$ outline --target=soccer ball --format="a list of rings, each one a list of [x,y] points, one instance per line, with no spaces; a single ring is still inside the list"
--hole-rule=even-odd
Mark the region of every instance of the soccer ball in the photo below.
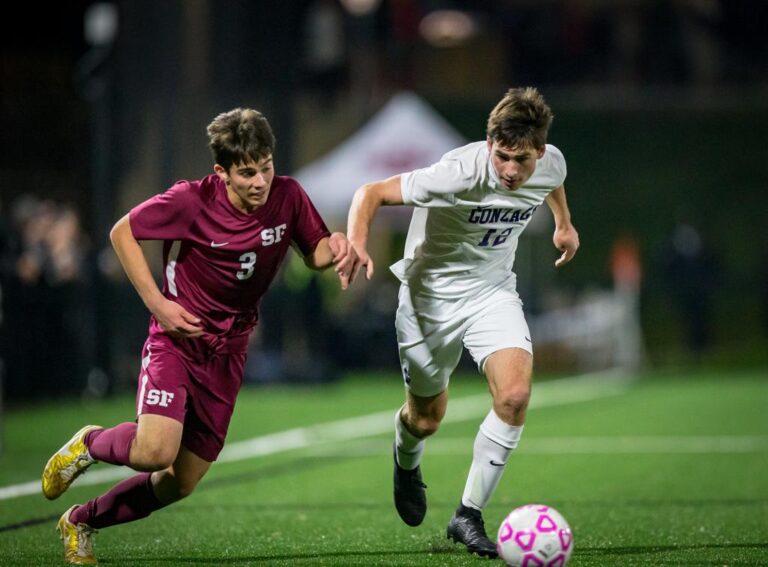
[[[573,549],[573,538],[570,526],[561,514],[552,507],[538,504],[529,504],[515,509],[504,519],[499,528],[497,539],[497,550],[500,558],[510,567],[562,567],[567,564]]]

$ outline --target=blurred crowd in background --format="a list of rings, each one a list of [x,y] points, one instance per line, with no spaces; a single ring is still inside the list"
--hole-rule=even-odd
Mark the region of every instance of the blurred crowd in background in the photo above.
[[[85,376],[89,369],[93,331],[92,320],[89,316],[87,260],[89,245],[80,223],[79,212],[72,206],[25,193],[16,198],[7,214],[2,217],[0,241],[2,245],[2,318],[0,332],[2,337],[4,374],[26,378],[7,381],[8,396],[29,396],[44,392],[49,395],[71,393],[68,378],[72,376]]]
[[[211,170],[203,128],[216,113],[241,104],[263,109],[277,133],[277,173],[286,174],[323,155],[361,126],[391,95],[407,89],[427,98],[466,139],[482,139],[488,110],[508,86],[534,84],[544,92],[557,115],[551,137],[569,159],[569,197],[584,247],[570,271],[530,280],[522,294],[530,313],[544,312],[593,287],[615,288],[618,272],[638,288],[647,362],[660,364],[765,363],[768,332],[768,260],[758,228],[768,206],[768,39],[764,31],[768,2],[757,0],[305,0],[297,2],[142,0],[107,3],[78,0],[33,15],[34,5],[19,7],[36,26],[19,26],[9,17],[2,24],[0,200],[2,383],[8,398],[105,393],[133,388],[148,315],[109,249],[108,227],[129,208],[180,179],[201,177]],[[250,382],[328,381],[356,368],[398,369],[393,323],[397,284],[385,268],[402,250],[404,224],[382,232],[386,256],[378,261],[377,279],[341,298],[330,274],[311,274],[293,257],[265,301],[247,372]],[[518,263],[518,270],[550,270],[549,234],[536,235]],[[331,228],[344,228],[342,215],[329,214]]]

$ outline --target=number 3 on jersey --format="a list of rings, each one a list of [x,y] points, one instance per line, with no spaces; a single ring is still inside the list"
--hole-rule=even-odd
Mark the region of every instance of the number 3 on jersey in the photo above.
[[[239,280],[248,280],[253,274],[255,267],[257,256],[255,252],[248,252],[241,255],[239,258],[241,270],[236,272],[236,275]]]

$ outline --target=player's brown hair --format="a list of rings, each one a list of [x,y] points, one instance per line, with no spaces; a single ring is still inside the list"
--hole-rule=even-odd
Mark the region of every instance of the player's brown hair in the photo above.
[[[219,114],[207,127],[210,148],[215,162],[223,167],[228,171],[232,165],[240,165],[251,161],[257,162],[274,152],[275,138],[269,123],[262,113],[256,110],[247,108],[237,108],[230,111]]]
[[[554,117],[550,108],[536,88],[532,87],[510,88],[489,115],[487,126],[487,135],[490,140],[499,142],[503,146],[509,148],[519,148],[531,146],[537,149],[542,148],[546,143],[548,130]]]

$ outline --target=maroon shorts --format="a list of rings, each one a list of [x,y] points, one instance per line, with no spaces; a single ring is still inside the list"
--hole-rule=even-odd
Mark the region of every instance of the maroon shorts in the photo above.
[[[182,445],[201,458],[210,462],[215,461],[223,446],[237,396],[243,380],[245,353],[231,353],[221,354],[208,350],[201,341],[198,348],[180,348],[167,337],[150,336],[144,345],[137,397],[137,416],[145,414],[160,415],[172,418],[183,424]]]

